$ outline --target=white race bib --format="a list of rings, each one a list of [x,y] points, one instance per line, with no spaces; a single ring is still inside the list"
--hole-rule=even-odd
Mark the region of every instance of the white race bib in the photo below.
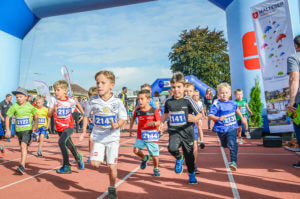
[[[142,130],[141,133],[141,137],[143,141],[148,142],[155,142],[159,140],[159,133],[155,130]]]
[[[170,123],[169,121],[170,126],[181,126],[186,124],[187,122],[185,115],[185,112],[183,111],[178,111],[176,112],[170,112],[169,119],[170,117]]]
[[[224,115],[225,116],[224,125],[225,126],[229,126],[233,125],[237,123],[236,118],[236,117],[235,113],[230,113],[232,114]]]
[[[16,118],[16,126],[19,127],[29,127],[30,125],[30,118],[28,117],[18,117],[20,118]]]
[[[108,129],[106,128],[111,128],[111,120],[112,118],[115,124],[116,120],[116,115],[95,115],[94,118],[94,124],[98,127]]]

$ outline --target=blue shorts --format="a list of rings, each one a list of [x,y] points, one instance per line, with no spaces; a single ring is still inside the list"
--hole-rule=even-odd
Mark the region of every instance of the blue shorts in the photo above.
[[[195,124],[193,125],[194,127],[194,141],[198,141],[199,137],[199,134],[197,126]]]
[[[40,136],[42,133],[45,137],[47,134],[47,132],[46,127],[40,127],[38,131],[36,133],[37,136]]]
[[[144,142],[143,140],[139,139],[137,139],[134,145],[134,147],[142,149],[146,146],[148,150],[150,155],[153,156],[159,156],[159,147],[158,143],[152,142]]]

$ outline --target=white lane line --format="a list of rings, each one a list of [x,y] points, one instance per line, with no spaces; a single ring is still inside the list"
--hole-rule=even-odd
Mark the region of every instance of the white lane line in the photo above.
[[[122,179],[115,185],[116,188],[124,182],[137,171],[140,169],[140,166],[138,166],[130,172]],[[105,198],[108,194],[108,191],[105,192],[96,199],[101,199]],[[160,151],[165,148],[166,147],[162,147],[161,149],[160,147]]]
[[[240,196],[236,185],[232,174],[231,170],[228,165],[228,161],[226,155],[226,154],[223,147],[221,146],[220,146],[223,158],[226,168],[228,176],[230,182],[230,186],[231,186],[234,198],[235,199],[240,199]]]
[[[13,185],[26,181],[39,176],[41,175],[57,169],[61,167],[61,164],[60,166],[53,168],[37,174],[32,176],[30,176],[21,180],[11,183],[7,185],[5,185],[1,187],[0,186],[0,190],[4,189]],[[119,144],[123,144],[128,142],[131,140],[128,140],[126,141]],[[85,141],[83,141],[78,143],[77,144],[76,146],[81,143]],[[70,162],[72,163],[76,162],[74,161]]]

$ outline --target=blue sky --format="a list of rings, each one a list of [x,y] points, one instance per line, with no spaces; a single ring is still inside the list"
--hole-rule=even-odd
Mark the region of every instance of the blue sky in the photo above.
[[[42,80],[51,86],[56,80],[63,79],[60,71],[61,65],[66,65],[69,69],[72,83],[80,84],[85,89],[95,85],[94,74],[99,71],[104,69],[113,71],[116,76],[116,83],[115,90],[120,90],[123,86],[127,86],[130,90],[137,90],[141,84],[147,83],[151,84],[158,78],[162,78],[171,77],[170,64],[168,56],[172,46],[179,39],[179,35],[183,30],[198,27],[196,26],[204,27],[208,26],[211,30],[215,29],[224,31],[226,38],[226,18],[224,12],[206,0],[160,0],[158,1],[106,9],[53,17],[42,19],[29,33],[24,39],[22,49],[21,64],[20,85],[26,88],[34,88],[33,80]]]

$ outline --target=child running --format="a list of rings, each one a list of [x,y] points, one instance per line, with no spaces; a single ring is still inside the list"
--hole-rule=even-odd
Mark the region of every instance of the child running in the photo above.
[[[116,189],[115,187],[117,175],[117,165],[119,145],[120,135],[120,127],[122,127],[127,120],[127,112],[122,101],[118,98],[112,93],[115,83],[115,75],[110,71],[103,70],[99,72],[95,75],[95,79],[97,84],[98,95],[89,99],[87,103],[83,121],[83,132],[79,139],[82,140],[86,134],[86,130],[88,123],[88,118],[93,111],[94,119],[93,118],[94,125],[91,137],[93,140],[93,147],[91,155],[91,165],[98,168],[103,161],[106,156],[106,162],[109,168],[109,173],[110,185],[108,188],[108,199],[117,199]]]
[[[25,171],[25,166],[27,154],[28,146],[30,145],[33,131],[38,128],[38,117],[36,113],[36,109],[28,102],[27,101],[27,95],[28,97],[27,91],[23,88],[19,87],[17,90],[12,92],[16,97],[17,102],[10,107],[7,112],[6,120],[6,130],[5,128],[7,138],[11,137],[11,131],[9,127],[10,126],[9,122],[11,117],[15,115],[16,124],[15,122],[16,128],[16,133],[18,137],[19,143],[21,150],[21,161],[19,166],[16,171],[23,175],[24,175]],[[32,114],[34,117],[34,125],[32,125]]]
[[[230,156],[231,162],[229,162],[229,166],[232,171],[237,171],[237,165],[238,145],[236,140],[237,136],[237,129],[238,127],[236,117],[236,113],[240,117],[243,124],[246,130],[248,129],[246,120],[243,116],[240,110],[235,102],[229,99],[231,95],[231,88],[229,84],[225,83],[222,83],[217,86],[218,98],[213,104],[210,109],[208,116],[210,120],[215,120],[215,123],[213,129],[217,133],[221,143],[221,146],[225,148],[229,148],[230,152]]]
[[[206,148],[205,147],[204,138],[204,136],[202,128],[202,119],[200,119],[196,124],[197,128],[200,141],[199,147],[202,149]],[[206,117],[205,116],[205,114],[203,104],[200,98],[200,94],[198,90],[195,90],[194,93],[193,98],[198,105],[200,109],[202,114],[202,118]],[[197,140],[198,142],[198,139]]]
[[[35,108],[38,116],[38,128],[36,133],[37,137],[37,141],[39,142],[38,149],[37,153],[38,157],[42,157],[42,150],[43,142],[45,137],[48,138],[48,131],[50,123],[51,117],[48,117],[48,107],[47,109],[44,105],[44,98],[40,95],[39,95],[35,98],[36,100],[36,105],[37,107]]]
[[[158,143],[159,137],[158,127],[160,126],[161,117],[159,113],[158,109],[153,108],[149,103],[151,99],[151,93],[147,90],[143,90],[138,93],[139,106],[134,112],[133,118],[132,118],[130,123],[129,132],[131,133],[133,125],[135,121],[135,118],[138,118],[137,138],[135,143],[133,152],[142,159],[140,167],[143,171],[145,169],[150,158],[149,155],[145,155],[141,150],[147,146],[149,153],[152,157],[154,165],[153,171],[155,176],[160,176],[160,172],[158,168],[159,158],[158,159],[159,153],[159,147]]]
[[[65,80],[60,80],[56,82],[53,85],[55,93],[55,97],[52,97],[49,106],[48,115],[50,118],[53,114],[56,129],[60,137],[58,141],[59,146],[63,157],[63,164],[61,168],[55,171],[58,173],[63,174],[72,173],[70,166],[68,148],[75,158],[77,163],[80,170],[84,170],[84,164],[82,154],[78,153],[76,148],[71,139],[71,135],[73,134],[74,125],[74,121],[72,117],[72,110],[76,106],[83,115],[83,110],[79,103],[73,99],[69,99],[67,94],[68,90],[68,84]]]
[[[201,118],[201,111],[193,99],[188,96],[184,96],[184,88],[185,80],[184,75],[180,72],[176,72],[173,76],[170,81],[173,92],[173,96],[167,99],[165,103],[165,108],[162,120],[162,124],[166,121],[169,116],[170,119],[168,125],[169,141],[169,145],[168,149],[171,154],[176,158],[175,168],[174,169],[176,173],[182,173],[183,169],[183,161],[185,157],[186,164],[189,174],[189,184],[197,184],[197,180],[194,172],[195,170],[195,161],[193,152],[194,144],[194,134],[193,123],[197,121]],[[182,147],[183,155],[180,153],[179,148]],[[196,116],[191,115],[194,113]]]
[[[252,112],[249,107],[245,98],[243,98],[243,90],[239,89],[236,89],[234,93],[236,98],[236,100],[235,101],[243,116],[243,117],[247,118],[248,117],[248,113],[250,113],[251,116],[252,114]],[[241,119],[237,114],[236,117],[238,124],[237,134],[238,136],[239,144],[243,144],[242,133],[242,126]],[[250,139],[250,133],[247,131],[245,131],[245,135],[247,139]],[[246,121],[247,123],[247,120]]]

